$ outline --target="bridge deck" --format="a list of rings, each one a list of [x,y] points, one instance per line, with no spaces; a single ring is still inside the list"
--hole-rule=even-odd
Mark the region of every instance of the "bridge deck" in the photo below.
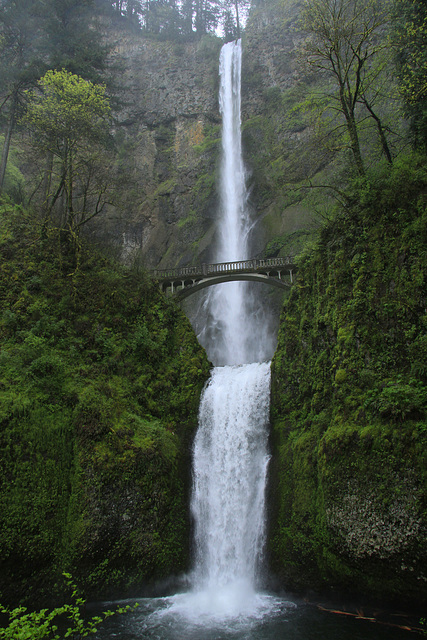
[[[152,271],[153,276],[160,281],[175,281],[188,278],[202,278],[215,276],[220,274],[227,275],[231,275],[237,273],[262,273],[267,274],[273,271],[286,271],[291,272],[296,268],[293,256],[289,256],[281,258],[257,259],[218,263],[206,263],[201,265],[184,267],[176,269],[156,269]]]
[[[261,282],[281,287],[289,287],[289,283],[282,279],[283,274],[288,275],[292,284],[292,275],[296,267],[293,256],[278,258],[256,259],[219,263],[206,263],[201,265],[184,267],[176,269],[157,269],[150,272],[159,281],[162,291],[183,298],[205,287],[224,282],[236,280],[249,280]]]

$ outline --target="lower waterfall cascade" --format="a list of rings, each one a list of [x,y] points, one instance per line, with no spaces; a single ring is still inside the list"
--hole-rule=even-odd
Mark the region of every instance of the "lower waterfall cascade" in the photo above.
[[[238,367],[221,367],[214,370],[201,402],[199,427],[194,444],[194,487],[192,503],[192,512],[196,524],[195,539],[196,562],[193,578],[194,585],[199,589],[218,590],[236,585],[239,591],[243,585],[251,589],[255,583],[257,564],[262,552],[264,540],[264,493],[268,460],[267,447],[267,430],[269,407],[269,391],[270,373],[269,364],[255,364]]]

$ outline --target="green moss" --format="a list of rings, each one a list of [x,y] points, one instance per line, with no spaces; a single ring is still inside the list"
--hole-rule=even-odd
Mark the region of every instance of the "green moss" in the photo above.
[[[189,224],[193,224],[197,219],[197,215],[195,211],[192,210],[188,216],[184,219],[180,220],[176,226],[180,229]]]
[[[426,560],[425,518],[427,498],[425,432],[427,421],[427,379],[421,363],[426,332],[425,291],[427,256],[425,251],[427,212],[424,195],[427,178],[424,160],[413,156],[410,161],[402,159],[390,170],[379,168],[351,193],[352,204],[322,230],[317,246],[299,260],[298,277],[282,315],[277,351],[272,364],[273,481],[277,486],[270,541],[273,569],[289,583],[300,587],[329,586],[378,598],[420,603],[426,595],[421,576]]]
[[[203,174],[199,176],[196,183],[194,188],[194,192],[197,198],[198,202],[205,204],[208,199],[212,197],[213,193],[215,193],[216,185],[216,175],[210,173],[208,174]]]
[[[340,384],[346,381],[347,377],[347,373],[345,369],[340,369],[336,371],[335,376],[335,382],[336,384]]]
[[[203,131],[203,141],[200,145],[195,145],[195,150],[201,155],[208,152],[212,153],[215,157],[218,153],[220,148],[221,140],[221,125],[205,124]]]
[[[0,489],[0,545],[3,551],[0,563],[0,598],[4,603],[56,594],[54,585],[63,570],[69,570],[93,598],[116,588],[130,588],[185,569],[188,558],[188,475],[190,443],[196,424],[200,393],[210,368],[187,319],[145,274],[125,269],[106,260],[89,247],[83,250],[79,269],[70,277],[71,269],[54,236],[42,243],[35,223],[25,211],[5,205],[1,210],[0,247],[3,268],[0,278],[0,408],[0,444],[2,451]]]
[[[175,178],[171,178],[167,180],[160,183],[156,189],[153,195],[154,198],[161,196],[168,195],[172,192],[176,185],[176,180]]]

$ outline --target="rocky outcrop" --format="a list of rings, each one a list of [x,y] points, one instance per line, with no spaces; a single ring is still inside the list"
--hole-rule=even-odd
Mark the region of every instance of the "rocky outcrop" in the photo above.
[[[300,79],[300,73],[297,58],[297,53],[302,41],[302,37],[297,28],[300,9],[303,3],[299,0],[287,0],[279,3],[271,0],[266,0],[256,3],[248,22],[243,41],[245,54],[243,60],[242,112],[245,119],[264,112],[266,92],[272,89],[276,89],[282,92],[293,88]]]
[[[301,0],[287,0],[281,3],[274,0],[264,0],[255,4],[246,28],[243,40],[244,46],[242,81],[243,148],[249,172],[248,184],[251,195],[251,201],[258,223],[257,231],[254,235],[254,253],[269,256],[297,254],[301,247],[301,242],[314,224],[312,206],[304,202],[303,195],[293,187],[302,180],[314,176],[319,169],[318,151],[312,148],[307,152],[311,128],[308,118],[300,113],[296,116],[291,109],[302,99],[300,82],[302,77],[301,65],[298,53],[304,38],[298,27],[299,14],[302,4]]]
[[[301,588],[331,589],[337,594],[358,595],[408,606],[424,607],[427,599],[427,500],[425,436],[427,412],[425,279],[427,266],[422,246],[425,241],[427,217],[423,206],[418,205],[426,183],[425,169],[414,158],[385,171],[363,194],[363,205],[354,204],[323,229],[318,245],[300,263],[298,279],[282,315],[278,347],[272,366],[273,457],[272,461],[270,539],[271,567],[286,584]],[[405,194],[395,185],[405,183]]]
[[[120,209],[111,210],[107,227],[110,238],[120,246],[125,258],[132,259],[137,256],[147,267],[166,266],[172,267],[208,258],[214,235],[217,209],[216,192],[216,168],[219,145],[218,80],[218,60],[221,41],[213,36],[207,36],[197,43],[174,43],[150,39],[139,33],[128,33],[120,29],[120,33],[108,31],[108,39],[116,42],[111,58],[111,64],[120,69],[121,108],[118,118],[118,136],[120,141],[118,173],[123,177],[123,191]]]

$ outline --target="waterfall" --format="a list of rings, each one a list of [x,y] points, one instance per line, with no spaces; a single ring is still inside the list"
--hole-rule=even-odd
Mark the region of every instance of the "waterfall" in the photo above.
[[[256,363],[238,367],[220,367],[215,369],[203,396],[200,408],[199,428],[196,436],[194,450],[194,486],[192,510],[196,524],[196,559],[195,588],[207,588],[213,592],[234,586],[239,591],[243,587],[252,588],[255,582],[257,564],[261,555],[264,539],[264,492],[268,459],[267,452],[267,428],[269,412],[269,395],[270,369],[267,363]]]
[[[246,183],[247,174],[242,157],[241,128],[241,65],[242,55],[241,40],[225,44],[221,49],[219,69],[220,79],[219,104],[222,117],[222,150],[220,180],[220,212],[218,245],[212,261],[221,262],[242,260],[250,258],[250,236],[254,225],[250,212]],[[203,304],[203,315],[207,317],[204,327],[198,336],[201,343],[206,349],[213,363],[219,365],[228,365],[248,363],[270,359],[274,351],[274,342],[264,310],[257,297],[252,294],[250,285],[244,282],[228,282],[209,289]]]
[[[273,339],[269,334],[262,307],[245,283],[226,283],[212,287],[202,306],[205,316],[205,331],[198,335],[215,367],[201,398],[198,429],[193,448],[193,486],[191,509],[194,522],[194,567],[189,577],[192,590],[164,598],[148,599],[143,615],[137,619],[136,632],[114,634],[110,637],[200,640],[282,637],[284,626],[279,627],[279,636],[268,625],[274,619],[282,620],[295,605],[273,595],[257,592],[265,535],[265,488],[269,455],[267,446],[270,390],[270,359],[273,349]],[[216,261],[229,261],[249,257],[249,240],[252,224],[248,209],[240,129],[240,88],[241,42],[225,44],[221,51],[220,66],[221,83],[220,104],[223,121],[222,146],[220,239]]]
[[[263,323],[259,323],[261,313],[244,282],[234,282],[213,287],[204,304],[209,311],[207,348],[209,357],[217,364],[201,400],[198,431],[194,442],[193,492],[191,508],[195,524],[195,565],[193,575],[194,592],[202,595],[202,610],[228,615],[239,615],[253,606],[258,569],[264,542],[264,498],[268,460],[267,445],[267,431],[269,411],[270,363],[257,361],[265,359],[266,342]],[[248,258],[248,239],[252,224],[248,208],[241,143],[240,99],[241,45],[238,41],[223,45],[220,58],[220,108],[222,116],[222,145],[220,241],[216,258],[218,262]]]

